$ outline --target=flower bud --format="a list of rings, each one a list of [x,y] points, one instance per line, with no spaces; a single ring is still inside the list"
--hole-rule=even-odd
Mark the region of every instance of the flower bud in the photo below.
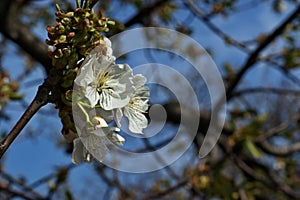
[[[96,128],[108,127],[108,124],[106,122],[103,118],[99,116],[96,116],[94,117],[92,122],[94,123]]]
[[[59,43],[63,43],[66,42],[66,37],[67,39],[66,35],[60,35],[59,39],[58,40]]]

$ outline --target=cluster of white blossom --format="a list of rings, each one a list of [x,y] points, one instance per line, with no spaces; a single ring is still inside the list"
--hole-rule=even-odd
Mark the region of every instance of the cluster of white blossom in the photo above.
[[[111,43],[109,39],[104,37],[103,41],[96,47],[92,51],[85,59],[81,65],[79,73],[75,80],[75,85],[83,91],[84,98],[80,100],[77,104],[83,113],[82,121],[84,125],[79,128],[77,126],[78,138],[73,140],[74,146],[72,157],[72,161],[77,164],[84,160],[89,161],[94,157],[98,160],[102,160],[108,150],[105,144],[123,145],[125,139],[118,134],[121,125],[120,121],[123,116],[127,117],[129,124],[129,130],[134,133],[143,134],[142,130],[147,127],[148,121],[144,114],[148,110],[149,93],[149,89],[145,86],[146,78],[140,74],[134,75],[132,70],[128,64],[115,64],[115,58],[112,53]],[[108,126],[114,120],[117,127]],[[87,112],[89,107],[94,112]],[[82,102],[85,98],[86,102]]]

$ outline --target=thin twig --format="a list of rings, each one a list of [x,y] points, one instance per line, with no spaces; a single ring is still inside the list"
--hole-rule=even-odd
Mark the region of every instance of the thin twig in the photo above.
[[[3,155],[15,139],[20,133],[21,131],[39,109],[48,103],[48,96],[50,91],[48,87],[45,87],[45,84],[44,84],[40,86],[36,96],[32,102],[18,121],[12,129],[5,138],[1,141],[0,146],[0,159],[1,159]]]
[[[33,189],[34,188],[38,187],[45,183],[46,183],[50,180],[56,177],[57,177],[57,172],[63,169],[68,171],[74,168],[75,167],[77,166],[73,164],[68,164],[70,165],[62,166],[58,167],[56,171],[49,174],[37,180],[30,184],[29,183],[29,187]]]
[[[280,72],[284,75],[290,80],[294,83],[298,85],[299,87],[300,85],[300,79],[295,75],[290,72],[290,70],[289,70],[282,64],[280,64],[274,61],[275,60],[270,58],[266,56],[264,57],[257,58],[261,61],[265,62],[274,66],[276,70],[280,70],[278,71]]]
[[[8,39],[9,39],[15,43],[20,47],[27,53],[36,60],[41,63],[47,73],[49,73],[51,68],[52,68],[51,59],[47,56],[46,51],[47,53],[47,47],[44,42],[43,42],[36,36],[32,33],[28,26],[24,25],[16,13],[18,13],[21,5],[17,2],[19,1],[2,0],[0,6],[0,32]]]
[[[169,166],[168,165],[164,159],[158,154],[160,153],[157,153],[155,148],[152,145],[148,139],[144,139],[146,140],[143,140],[144,144],[146,145],[147,149],[153,151],[154,156],[157,162],[158,162],[165,166],[165,169],[170,176],[175,179],[179,180],[180,177],[175,173],[173,169]]]
[[[152,3],[153,4],[146,5],[135,15],[131,18],[125,23],[124,24],[125,27],[129,27],[137,23],[143,23],[144,19],[147,19],[151,14],[154,10],[162,6],[170,1],[171,0],[158,0]]]
[[[257,144],[262,150],[270,154],[281,157],[285,157],[290,155],[296,152],[299,152],[300,150],[300,142],[297,142],[292,144],[288,146],[277,146],[273,145],[266,141],[262,142]]]
[[[249,53],[250,53],[250,51],[245,44],[242,43],[234,39],[227,34],[225,33],[210,21],[209,17],[204,14],[196,7],[192,1],[188,0],[185,0],[184,3],[196,17],[197,17],[213,32],[221,38],[226,42],[235,46],[244,52]]]
[[[108,168],[104,165],[100,165],[102,164],[95,166],[97,172],[100,177],[107,185],[118,189],[124,196],[128,197],[128,198],[132,196],[132,193],[124,188],[124,187],[120,182],[118,179],[112,178],[111,178],[106,174],[105,169],[107,169]]]
[[[48,76],[45,80],[43,84],[39,86],[37,93],[33,101],[32,102],[18,121],[12,129],[5,138],[1,141],[0,146],[0,159],[1,159],[3,155],[15,139],[20,133],[25,126],[41,107],[42,107],[53,100],[53,98],[57,98],[50,94],[53,89],[57,84],[62,76],[62,72],[58,70],[52,69],[54,70],[51,70]]]
[[[19,197],[25,200],[35,200],[38,199],[33,197],[26,195],[28,194],[25,194],[22,192],[17,191],[13,189],[8,186],[6,186],[2,184],[0,184],[0,191],[3,191],[1,192],[6,193],[12,195],[14,197]]]
[[[297,191],[291,188],[285,181],[278,177],[278,175],[276,171],[272,170],[267,166],[264,164],[258,162],[257,160],[253,159],[247,159],[242,160],[236,156],[234,156],[234,161],[240,166],[244,173],[248,174],[250,176],[256,180],[261,182],[270,188],[275,188],[277,189],[292,199],[299,199],[300,197],[300,193]],[[267,177],[263,178],[259,178],[263,175],[261,173],[257,173],[257,169],[256,171],[253,167],[261,169]],[[246,164],[247,163],[251,164],[252,168]],[[249,169],[251,169],[252,173],[247,173],[250,172]]]
[[[177,184],[166,189],[153,194],[151,194],[143,199],[146,199],[144,200],[152,199],[156,199],[161,198],[167,195],[172,193],[172,192],[176,191],[181,188],[187,185],[188,184],[188,180],[181,180],[183,181],[178,181]]]
[[[43,198],[40,194],[33,190],[33,188],[32,188],[24,183],[24,182],[17,179],[12,176],[1,169],[0,172],[0,174],[3,178],[4,179],[8,181],[8,182],[13,184],[17,186],[23,191],[27,193],[27,192],[31,194],[37,199],[41,199]]]
[[[282,132],[286,129],[293,123],[297,122],[300,118],[300,115],[296,114],[298,115],[294,116],[290,119],[284,122],[279,124],[276,126],[271,128],[267,131],[264,134],[260,135],[253,140],[255,143],[259,143],[263,142],[269,138],[270,137],[280,133],[281,132]]]
[[[285,95],[289,94],[290,95],[296,95],[296,96],[300,95],[300,90],[291,89],[283,88],[278,88],[257,87],[253,88],[250,88],[242,89],[232,93],[232,97],[237,97],[248,94],[257,93],[271,93],[281,95]]]

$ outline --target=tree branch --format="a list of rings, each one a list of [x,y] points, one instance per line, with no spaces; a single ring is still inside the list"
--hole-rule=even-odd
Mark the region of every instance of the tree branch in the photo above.
[[[277,156],[283,157],[288,156],[295,152],[300,151],[300,142],[297,142],[291,145],[283,147],[281,146],[274,146],[269,143],[270,142],[265,141],[264,142],[258,143],[257,144],[262,150],[270,154]]]
[[[40,39],[33,35],[29,28],[22,23],[18,17],[18,13],[20,12],[19,5],[17,1],[3,0],[0,4],[0,31],[4,36],[12,41],[22,48],[26,52],[36,60],[42,64],[48,74],[52,68],[51,59],[47,55],[47,46]]]
[[[166,189],[156,193],[150,195],[145,197],[144,199],[143,197],[144,200],[161,198],[181,188],[187,185],[188,183],[188,181],[186,180],[181,180],[183,181],[178,181],[177,184]]]
[[[47,104],[48,100],[48,96],[50,91],[48,87],[47,88],[44,84],[40,86],[36,96],[19,120],[12,129],[6,137],[1,141],[0,148],[0,159],[1,159],[3,155],[21,131],[30,120],[40,108]]]
[[[251,177],[255,180],[260,182],[270,188],[275,188],[277,189],[286,195],[293,199],[299,199],[300,195],[300,193],[294,190],[287,184],[281,179],[278,177],[277,173],[265,165],[256,161],[257,160],[249,159],[241,159],[236,156],[233,156],[234,161],[240,168],[244,173],[245,174]],[[264,172],[264,175],[262,173],[258,173],[258,168]],[[248,163],[251,163],[252,167],[249,166]],[[265,174],[267,177],[264,176]]]
[[[253,141],[256,143],[261,143],[265,141],[269,138],[275,135],[280,133],[289,128],[292,124],[292,123],[296,123],[300,119],[300,115],[298,114],[297,114],[290,119],[275,126],[271,128],[270,128],[262,134],[256,137]]]
[[[300,13],[300,3],[296,8],[290,15],[290,16],[285,19],[266,39],[252,52],[245,63],[241,68],[241,69],[236,75],[234,79],[230,82],[228,87],[227,88],[226,93],[227,101],[228,101],[232,98],[232,94],[234,90],[242,78],[249,68],[255,64],[260,53],[277,37],[283,33],[288,24],[292,22]]]
[[[39,88],[37,93],[33,101],[32,102],[18,121],[6,137],[1,141],[0,146],[0,159],[1,159],[3,155],[9,147],[11,144],[20,133],[25,126],[35,114],[38,110],[49,102],[53,100],[53,96],[50,96],[50,93],[52,90],[57,84],[61,76],[61,72],[60,72],[56,70],[51,70],[50,73],[47,78],[44,82]]]
[[[132,198],[132,192],[126,190],[123,186],[118,179],[114,178],[110,178],[106,173],[105,170],[108,168],[104,165],[96,165],[95,168],[98,173],[97,173],[104,182],[109,186],[111,186],[118,189],[123,195],[124,199],[129,199],[131,196]],[[127,198],[125,198],[126,196]]]
[[[125,27],[129,27],[137,23],[143,23],[143,20],[151,15],[152,12],[157,8],[169,2],[169,0],[157,0],[151,4],[144,7],[135,15],[124,24]]]
[[[0,184],[0,191],[1,191],[10,195],[13,197],[19,197],[23,199],[28,200],[43,199],[43,198],[32,197],[27,195],[28,194],[25,194],[22,192],[17,191],[9,187],[8,185]]]
[[[9,183],[14,185],[18,187],[23,191],[27,193],[29,193],[37,199],[41,199],[44,198],[40,194],[33,190],[33,188],[25,184],[24,182],[17,179],[12,176],[4,171],[3,169],[0,169],[0,173],[1,177],[9,182]]]
[[[238,97],[246,94],[259,93],[271,93],[281,95],[296,95],[296,96],[300,95],[300,91],[298,90],[283,88],[270,88],[258,87],[254,87],[256,88],[252,88],[242,89],[232,93],[232,97]]]
[[[202,20],[205,25],[213,32],[221,38],[226,42],[235,46],[241,50],[247,53],[250,53],[249,50],[246,45],[234,39],[225,33],[211,22],[209,18],[205,15],[195,6],[193,2],[189,0],[185,0],[184,3],[190,10],[193,14],[201,20]]]

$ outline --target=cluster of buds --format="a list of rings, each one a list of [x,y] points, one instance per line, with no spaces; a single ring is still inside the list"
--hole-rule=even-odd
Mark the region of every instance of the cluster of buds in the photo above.
[[[8,73],[0,71],[0,112],[9,100],[18,100],[22,98],[22,96],[21,95],[17,93],[18,88],[18,84],[14,81],[10,81]]]
[[[56,18],[56,26],[47,26],[48,38],[46,42],[49,46],[48,54],[52,60],[53,68],[62,72],[62,76],[57,87],[54,88],[53,94],[57,94],[55,100],[56,107],[59,109],[59,115],[63,124],[63,128],[62,132],[67,141],[71,142],[76,131],[72,117],[72,104],[71,99],[74,80],[79,70],[80,63],[89,53],[95,46],[99,45],[102,40],[103,42],[103,36],[101,33],[109,31],[109,26],[114,24],[114,22],[105,17],[98,17],[91,8],[77,8],[71,12],[63,12],[57,4]]]
[[[95,14],[93,10],[89,8],[78,8],[74,11],[65,13],[57,6],[56,19],[56,26],[48,26],[47,28],[49,40],[46,40],[46,43],[53,48],[49,50],[49,55],[52,59],[52,63],[55,68],[62,69],[66,68],[67,65],[69,69],[77,66],[77,61],[81,59],[86,57],[91,50],[92,49],[99,44],[102,37],[101,33],[109,30],[109,25],[113,25],[114,22],[105,17],[99,17]]]

